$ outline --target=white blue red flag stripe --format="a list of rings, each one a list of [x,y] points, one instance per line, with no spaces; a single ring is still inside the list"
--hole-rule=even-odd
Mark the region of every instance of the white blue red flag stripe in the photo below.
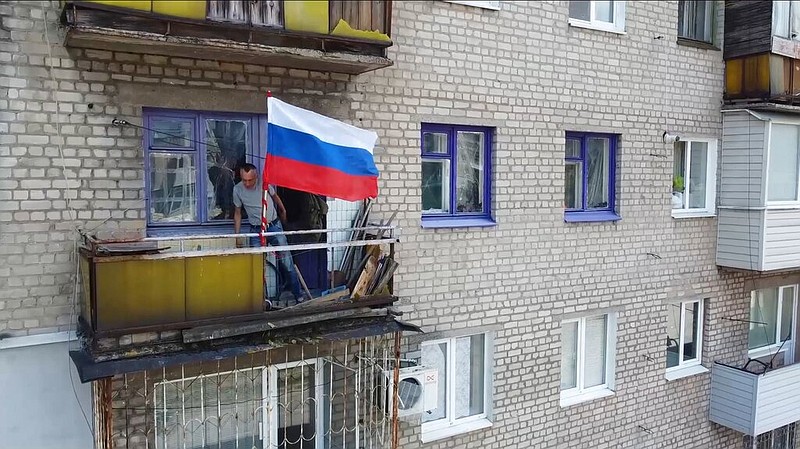
[[[373,158],[373,151],[377,138],[377,134],[283,102],[273,97],[268,97],[268,130],[267,155],[263,172],[265,185],[272,184],[321,195],[352,201],[376,197],[378,192],[377,183],[378,171]]]

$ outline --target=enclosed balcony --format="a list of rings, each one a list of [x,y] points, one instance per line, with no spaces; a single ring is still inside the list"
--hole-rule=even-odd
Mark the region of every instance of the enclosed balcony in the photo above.
[[[789,365],[757,374],[741,368],[715,363],[712,368],[710,406],[709,417],[711,421],[751,436],[756,436],[800,420],[800,390],[796,387],[800,380],[800,364]]]
[[[291,1],[269,0],[94,0],[94,1],[63,1],[62,20],[67,29],[65,42],[67,46],[179,57],[207,59],[352,74],[359,74],[392,65],[392,61],[387,58],[387,48],[393,45],[390,36],[392,7],[389,0],[366,1],[304,0]]]
[[[219,326],[225,327],[224,335],[230,336],[354,315],[353,310],[390,305],[394,302],[392,279],[398,265],[394,259],[394,245],[398,242],[397,230],[390,226],[362,226],[357,228],[283,232],[289,237],[306,237],[286,246],[238,247],[237,239],[258,236],[250,234],[101,239],[85,235],[80,260],[83,290],[80,319],[84,333],[93,338],[171,330],[182,331],[184,343],[214,339]],[[289,290],[279,257],[286,257],[294,267],[306,301],[299,302]],[[299,320],[292,317],[317,315]],[[311,253],[316,257],[302,259]]]
[[[720,174],[718,216],[717,261],[718,266],[751,271],[765,272],[800,269],[800,109],[787,106],[765,105],[765,109],[732,109],[723,111],[723,139],[720,159]]]

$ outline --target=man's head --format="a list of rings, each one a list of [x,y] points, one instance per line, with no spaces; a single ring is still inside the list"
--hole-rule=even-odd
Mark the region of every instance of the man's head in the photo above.
[[[240,175],[243,186],[248,189],[252,189],[256,186],[258,179],[258,173],[257,169],[254,165],[249,163],[246,163],[241,166],[240,171]]]

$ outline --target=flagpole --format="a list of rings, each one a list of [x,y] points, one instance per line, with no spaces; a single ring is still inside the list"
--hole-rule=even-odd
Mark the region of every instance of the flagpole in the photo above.
[[[262,168],[262,204],[261,231],[260,242],[262,247],[266,246],[266,238],[264,234],[267,232],[268,226],[267,218],[268,208],[268,203],[267,199],[268,191],[268,185],[266,181],[267,158],[266,151],[265,153],[264,164]],[[268,100],[272,95],[269,89],[266,96],[266,110],[268,115],[269,104]]]

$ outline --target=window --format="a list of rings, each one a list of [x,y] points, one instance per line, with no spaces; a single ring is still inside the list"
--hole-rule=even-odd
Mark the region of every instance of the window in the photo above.
[[[494,224],[490,214],[491,190],[491,145],[492,131],[487,128],[423,124],[421,137],[422,155],[422,211],[424,227],[475,225],[490,225]]]
[[[445,0],[450,3],[454,3],[486,9],[493,10],[500,10],[500,0],[492,1],[464,0]]]
[[[742,449],[795,449],[796,445],[796,423],[789,423],[791,424],[760,434],[755,437],[748,435],[743,436],[744,443]]]
[[[233,187],[239,180],[239,167],[247,161],[259,166],[263,147],[259,144],[264,120],[263,116],[145,110],[145,150],[146,190],[148,227],[157,228],[187,226],[229,225],[232,221],[234,209],[232,198]]]
[[[767,188],[767,199],[771,202],[793,202],[800,201],[798,197],[798,186],[800,182],[800,139],[800,127],[793,125],[772,123],[770,137],[768,161]]]
[[[571,0],[569,3],[569,25],[619,33],[624,33],[625,27],[625,1],[601,1]]]
[[[668,371],[699,365],[701,361],[703,313],[703,300],[669,304],[667,308],[667,367]]]
[[[491,370],[492,357],[491,352],[491,338],[487,333],[422,343],[421,351],[421,362],[423,366],[437,369],[439,373],[438,407],[422,418],[422,441],[427,442],[483,428],[490,426],[492,389]]]
[[[785,351],[785,357],[790,358],[783,363],[791,363],[794,344],[794,327],[798,289],[798,285],[791,285],[754,291],[751,297],[749,331],[749,340],[750,358],[756,358],[773,354],[779,351]]]
[[[772,29],[775,36],[781,37],[786,39],[797,40],[800,36],[800,4],[794,1],[777,0],[772,2],[773,9],[772,20]]]
[[[616,144],[617,136],[605,134],[570,133],[566,134],[565,163],[565,221],[599,221],[618,220],[619,218],[614,209],[614,204]]]
[[[562,324],[562,334],[561,338],[562,348],[561,375],[561,405],[565,406],[613,394],[614,378],[616,321],[613,315],[592,316],[573,320],[565,320]]]
[[[355,417],[359,416],[359,405],[355,395],[336,390],[347,376],[355,376],[337,364],[326,362],[321,358],[264,367],[260,367],[160,382],[154,386],[155,444],[158,449],[222,447],[271,448],[288,449],[292,448],[319,449],[354,445],[358,433]],[[348,418],[335,411],[348,406],[354,413]],[[331,382],[331,376],[339,380]],[[296,445],[302,439],[304,444]]]
[[[679,5],[678,37],[691,40],[709,43],[713,43],[714,2],[702,0],[680,0]]]
[[[714,214],[715,209],[716,179],[716,164],[717,156],[715,140],[692,140],[675,142],[674,155],[672,192],[672,201],[673,217],[681,217]]]

